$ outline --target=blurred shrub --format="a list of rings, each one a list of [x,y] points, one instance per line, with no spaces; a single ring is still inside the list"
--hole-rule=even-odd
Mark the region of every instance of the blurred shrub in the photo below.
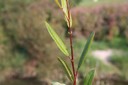
[[[101,40],[103,39],[107,40],[111,40],[115,37],[126,37],[124,38],[128,39],[128,32],[127,34],[128,28],[128,4],[122,4],[122,5],[106,6],[98,6],[94,8],[83,8],[81,7],[77,8],[73,8],[72,10],[72,14],[74,15],[73,19],[74,23],[74,28],[73,26],[74,30],[78,33],[76,34],[81,34],[81,32],[84,36],[88,36],[89,33],[93,31],[97,32],[96,33],[95,39],[97,40]]]
[[[7,44],[3,44],[3,48],[4,47],[9,50],[6,50],[2,49],[3,52],[4,50],[4,57],[8,62],[7,57],[8,55],[12,56],[8,59],[12,59],[12,62],[11,62],[13,65],[19,63],[20,63],[21,66],[21,62],[15,62],[14,58],[20,61],[20,53],[22,57],[22,55],[25,55],[26,59],[28,59],[28,62],[32,60],[35,60],[38,64],[39,62],[41,66],[39,70],[45,72],[43,75],[43,77],[51,75],[50,73],[49,75],[49,71],[53,71],[55,70],[55,74],[59,73],[53,68],[53,65],[57,65],[56,61],[56,57],[61,54],[59,54],[55,44],[51,43],[53,42],[50,37],[44,25],[44,21],[46,20],[52,24],[53,25],[54,23],[54,27],[57,32],[62,34],[64,30],[60,24],[61,16],[56,14],[59,11],[56,6],[53,6],[56,4],[52,4],[52,1],[48,0],[36,0],[36,2],[28,0],[8,0],[10,1],[5,0],[1,0],[0,3],[1,4],[2,4],[0,12],[1,17],[0,18],[0,27],[3,31],[3,36],[7,38],[8,39]],[[52,17],[55,17],[55,19],[52,19]],[[53,76],[49,76],[51,77],[55,76],[54,74]],[[17,57],[16,58],[14,57],[15,55]],[[58,75],[56,79],[59,77]],[[2,57],[1,54],[0,57]],[[19,56],[18,59],[17,56],[18,56]],[[1,51],[1,47],[0,49]],[[49,63],[50,61],[50,65]]]

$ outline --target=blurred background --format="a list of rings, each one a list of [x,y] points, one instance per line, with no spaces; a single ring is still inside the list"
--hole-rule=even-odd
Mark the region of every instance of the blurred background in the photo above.
[[[50,82],[57,81],[71,85],[69,81],[62,70],[60,65],[56,58],[59,56],[65,58],[49,35],[44,24],[44,21],[48,21],[63,40],[69,48],[69,42],[66,23],[63,18],[63,14],[56,4],[55,4],[54,0],[0,0],[0,85],[51,85]],[[90,69],[95,68],[96,72],[93,85],[128,85],[128,0],[70,0],[72,16],[73,18],[73,38],[74,43],[73,45],[75,52],[76,65],[77,65],[79,57],[80,56],[84,46],[87,38],[92,31],[96,32],[95,38],[90,50],[87,58],[79,73],[79,79],[80,85],[82,85],[82,79]]]

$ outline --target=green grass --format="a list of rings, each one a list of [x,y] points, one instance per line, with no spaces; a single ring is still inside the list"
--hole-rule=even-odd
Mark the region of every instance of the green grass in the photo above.
[[[99,0],[96,2],[93,1],[95,0],[84,0],[78,5],[83,6],[91,6],[104,5],[117,4],[124,3],[128,2],[128,0]]]
[[[114,65],[119,69],[122,73],[121,73],[124,79],[128,79],[128,53],[125,53],[121,55],[115,55],[111,56],[110,60],[113,64]]]

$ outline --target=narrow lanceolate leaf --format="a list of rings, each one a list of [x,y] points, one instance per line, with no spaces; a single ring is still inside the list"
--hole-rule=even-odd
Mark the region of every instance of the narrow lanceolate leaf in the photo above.
[[[65,15],[65,19],[67,23],[68,27],[72,27],[72,17],[70,12],[70,19],[68,21],[68,19]]]
[[[58,59],[62,65],[63,68],[66,73],[68,78],[69,78],[72,82],[74,78],[73,77],[73,72],[72,74],[71,70],[65,61],[59,57],[58,58]]]
[[[72,17],[70,12],[70,27],[72,27]]]
[[[84,85],[92,85],[93,78],[95,73],[95,70],[91,70],[84,79]]]
[[[61,8],[62,8],[58,0],[55,0],[56,4]]]
[[[92,32],[88,39],[83,51],[81,55],[77,69],[78,70],[79,70],[86,56],[91,44],[95,34],[96,33]]]
[[[57,34],[46,21],[45,24],[49,33],[50,34],[52,38],[55,42],[61,51],[67,56],[69,56],[69,54],[66,48],[66,47],[62,41]]]
[[[68,17],[68,13],[67,4],[66,0],[61,0],[61,3],[63,11],[66,17],[67,15]]]

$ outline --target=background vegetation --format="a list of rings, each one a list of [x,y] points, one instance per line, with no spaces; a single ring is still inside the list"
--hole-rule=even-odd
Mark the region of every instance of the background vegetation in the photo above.
[[[1,73],[0,79],[0,83],[4,85],[9,85],[8,82],[13,85],[15,84],[20,85],[28,85],[35,84],[39,85],[53,81],[69,82],[63,73],[60,69],[59,64],[57,61],[57,56],[62,56],[61,52],[59,51],[57,47],[53,42],[48,33],[44,24],[44,21],[47,20],[54,28],[58,34],[67,44],[68,38],[67,30],[64,28],[67,28],[65,21],[63,19],[61,11],[58,8],[53,2],[52,0],[0,0],[0,75]],[[85,43],[86,39],[90,33],[90,32],[95,31],[96,33],[95,40],[92,46],[86,62],[84,63],[88,65],[86,72],[87,72],[89,68],[96,68],[96,73],[97,71],[94,81],[95,82],[101,81],[101,85],[107,85],[106,82],[112,85],[117,85],[116,82],[121,83],[120,85],[126,85],[128,78],[128,52],[127,54],[128,48],[128,4],[127,0],[100,0],[96,2],[89,0],[75,0],[71,1],[72,9],[71,8],[73,19],[73,25],[74,45],[76,56],[76,62],[77,60],[77,56],[80,56],[82,50]],[[91,54],[97,50],[108,50],[108,49],[112,50],[112,54],[107,60],[110,65],[106,64],[101,60],[93,55]],[[78,74],[81,79],[85,73],[82,71],[86,68],[83,66],[80,73]],[[38,80],[31,83],[29,81],[30,79]]]

